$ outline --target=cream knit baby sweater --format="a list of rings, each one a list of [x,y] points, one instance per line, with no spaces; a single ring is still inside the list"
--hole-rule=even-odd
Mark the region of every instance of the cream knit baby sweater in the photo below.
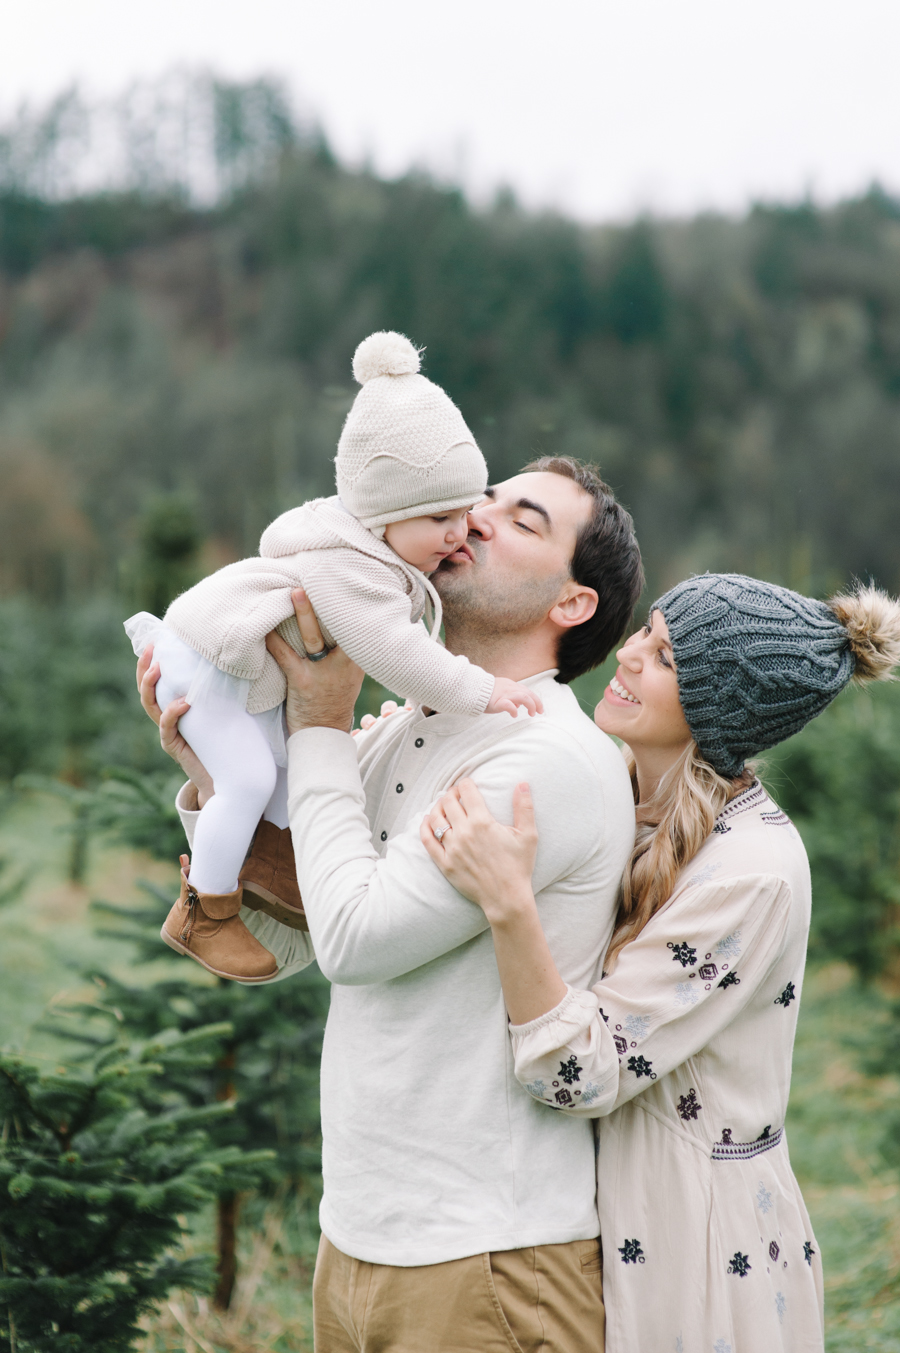
[[[436,607],[433,633],[440,623],[440,602],[424,575],[405,561],[332,498],[314,500],[281,515],[262,535],[259,556],[227,565],[174,600],[164,618],[166,626],[223,672],[251,681],[247,709],[252,715],[273,708],[285,700],[285,676],[265,647],[265,636],[275,628],[298,653],[305,653],[291,602],[291,590],[302,585],[310,598],[328,645],[338,644],[357,664],[389,690],[444,713],[481,714],[493,693],[494,678],[461,656],[454,656],[432,638],[422,621],[428,596]]]

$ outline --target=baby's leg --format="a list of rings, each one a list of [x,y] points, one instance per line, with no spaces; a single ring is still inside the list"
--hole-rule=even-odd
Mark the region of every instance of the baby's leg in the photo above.
[[[265,820],[282,830],[289,826],[288,807],[287,768],[276,766],[277,777],[274,790],[263,814]]]
[[[191,708],[179,721],[179,729],[211,775],[215,786],[215,793],[200,812],[194,837],[190,881],[200,893],[228,894],[238,887],[238,875],[258,823],[275,788],[277,769],[268,742],[253,717],[237,706],[224,703],[212,707]]]

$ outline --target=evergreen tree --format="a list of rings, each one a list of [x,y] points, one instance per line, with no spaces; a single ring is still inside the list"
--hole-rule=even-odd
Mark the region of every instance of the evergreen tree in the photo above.
[[[838,957],[854,966],[863,979],[877,975],[897,952],[900,893],[900,705],[895,688],[885,686],[873,690],[850,690],[798,735],[766,754],[767,778],[777,799],[799,830],[810,859],[814,897],[809,953],[819,959]]]
[[[140,547],[135,573],[133,591],[138,607],[161,617],[173,599],[197,580],[197,556],[201,541],[201,531],[194,508],[189,501],[177,495],[155,499],[145,509],[140,522]]]
[[[321,1168],[318,1079],[322,1032],[328,1003],[328,985],[315,966],[286,982],[249,987],[205,976],[194,964],[172,955],[159,939],[159,931],[177,892],[174,878],[171,890],[144,882],[142,907],[95,901],[94,912],[117,922],[110,934],[133,941],[137,962],[166,963],[172,974],[150,984],[131,982],[103,972],[88,974],[98,986],[99,1000],[94,1006],[77,1008],[60,1032],[89,1045],[103,1046],[109,1024],[121,1023],[136,1037],[151,1038],[163,1031],[189,1035],[212,1024],[229,1029],[219,1042],[214,1060],[204,1066],[170,1070],[170,1082],[187,1103],[199,1109],[211,1104],[230,1103],[233,1112],[209,1127],[210,1138],[221,1148],[248,1143],[274,1151],[276,1173],[313,1202],[319,1193]],[[168,774],[150,780],[115,770],[92,798],[92,822],[160,858],[171,860],[185,844],[174,806],[176,784]],[[238,1189],[224,1190],[218,1197],[216,1306],[228,1307],[237,1275]]]
[[[230,1103],[189,1104],[175,1087],[175,1081],[204,1072],[217,1040],[230,1035],[222,1024],[183,1033],[172,1029],[147,1042],[125,1046],[119,1037],[106,1038],[86,1065],[46,1073],[20,1057],[0,1056],[0,1312],[6,1316],[11,1353],[122,1353],[134,1344],[140,1315],[174,1287],[205,1288],[209,1280],[208,1262],[178,1255],[182,1215],[193,1213],[215,1196],[254,1184],[267,1167],[270,1152],[214,1145],[215,1132],[232,1111]]]
[[[208,984],[190,961],[171,957],[171,976],[147,985],[127,982],[104,972],[92,974],[101,996],[93,1018],[121,1019],[134,1034],[148,1038],[160,1030],[189,1034],[212,1023],[228,1022],[229,1034],[220,1040],[215,1060],[206,1066],[172,1073],[172,1083],[187,1103],[196,1107],[225,1102],[234,1110],[209,1128],[211,1139],[222,1148],[249,1142],[274,1152],[276,1174],[314,1203],[320,1189],[321,1155],[318,1082],[322,1035],[330,988],[315,966],[282,983],[250,987],[210,977]],[[142,884],[145,902],[140,909],[96,902],[94,909],[121,922],[113,933],[134,941],[139,961],[166,961],[169,954],[159,939],[159,930],[175,896],[155,885]],[[218,1256],[215,1304],[224,1310],[229,1304],[237,1275],[236,1246],[239,1201],[236,1190],[221,1192],[217,1205]],[[80,1038],[89,1037],[87,1029],[73,1031]]]

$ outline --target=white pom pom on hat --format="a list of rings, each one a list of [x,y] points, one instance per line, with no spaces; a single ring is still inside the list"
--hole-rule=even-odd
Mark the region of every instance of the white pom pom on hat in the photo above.
[[[360,386],[379,376],[393,377],[418,373],[421,365],[421,353],[406,336],[394,331],[380,331],[369,336],[358,345],[353,358],[353,376]]]
[[[353,376],[362,386],[344,423],[336,460],[337,489],[343,505],[367,527],[377,531],[392,522],[419,516],[435,515],[472,504],[482,497],[487,484],[487,468],[483,457],[459,409],[441,388],[420,374],[420,350],[402,334],[388,331],[372,334],[360,343],[353,357]]]

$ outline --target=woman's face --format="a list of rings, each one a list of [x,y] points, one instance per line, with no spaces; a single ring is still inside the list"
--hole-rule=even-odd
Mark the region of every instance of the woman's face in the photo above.
[[[680,703],[674,659],[666,624],[660,611],[656,609],[645,626],[629,638],[617,653],[618,667],[594,713],[594,721],[601,730],[622,739],[638,757],[642,753],[665,759],[676,756],[687,746],[692,737]]]

